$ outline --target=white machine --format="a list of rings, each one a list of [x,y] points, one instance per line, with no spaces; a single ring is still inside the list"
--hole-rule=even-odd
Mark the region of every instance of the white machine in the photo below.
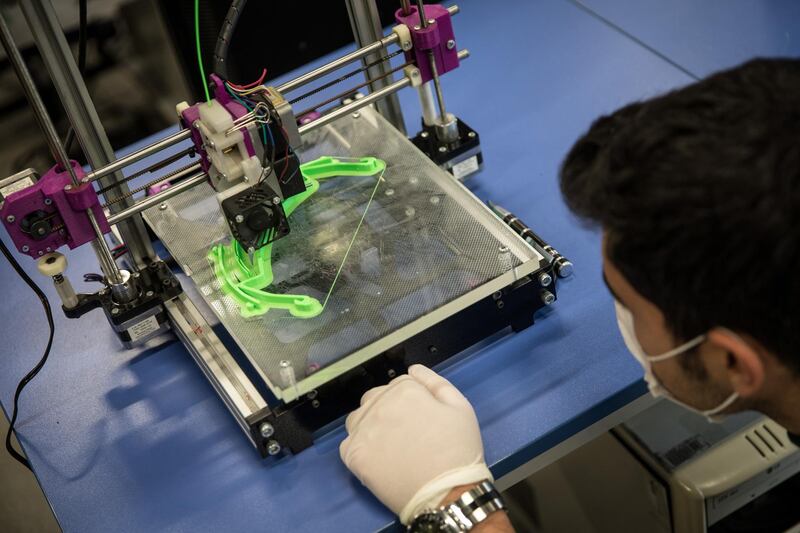
[[[737,415],[720,424],[714,424],[667,401],[656,404],[625,423],[561,460],[559,466],[588,520],[597,531],[637,531],[657,533],[734,532],[779,532],[800,531],[800,450],[788,440],[786,430],[768,418],[752,413]],[[547,516],[543,521],[555,528],[569,518]]]

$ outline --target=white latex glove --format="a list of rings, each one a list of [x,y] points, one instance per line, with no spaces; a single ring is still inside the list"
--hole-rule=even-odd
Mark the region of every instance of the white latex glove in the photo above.
[[[346,427],[349,435],[340,445],[340,454],[345,464],[374,495],[400,517],[402,523],[407,524],[424,510],[438,507],[443,498],[455,487],[493,478],[484,461],[482,442],[476,416],[469,402],[454,386],[431,370],[421,365],[409,367],[408,374],[395,379],[387,385],[375,388],[365,393],[361,400],[361,407],[347,416]]]

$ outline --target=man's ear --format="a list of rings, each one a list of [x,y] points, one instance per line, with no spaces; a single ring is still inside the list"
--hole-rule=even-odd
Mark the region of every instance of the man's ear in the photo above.
[[[757,394],[763,385],[765,377],[765,362],[759,353],[739,335],[725,328],[714,328],[707,334],[707,339],[716,349],[725,353],[726,369],[727,375],[733,389],[743,398],[747,398]]]

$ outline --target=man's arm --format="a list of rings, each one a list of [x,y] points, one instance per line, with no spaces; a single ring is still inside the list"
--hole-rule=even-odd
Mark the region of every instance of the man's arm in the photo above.
[[[455,500],[478,482],[493,478],[483,458],[483,447],[476,416],[467,399],[449,382],[426,367],[413,365],[406,376],[398,377],[387,385],[370,390],[362,396],[361,407],[347,417],[346,426],[349,435],[340,445],[340,454],[347,467],[388,507],[399,516],[401,522],[407,525],[419,514]],[[513,531],[505,512],[496,512],[472,530],[478,532]]]

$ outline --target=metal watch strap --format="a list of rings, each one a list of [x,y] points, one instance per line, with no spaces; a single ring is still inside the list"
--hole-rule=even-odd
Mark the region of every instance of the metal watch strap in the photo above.
[[[461,531],[468,531],[481,522],[487,519],[489,515],[506,507],[501,495],[489,480],[484,480],[475,487],[464,493],[454,502],[444,507],[444,511],[459,524]]]

